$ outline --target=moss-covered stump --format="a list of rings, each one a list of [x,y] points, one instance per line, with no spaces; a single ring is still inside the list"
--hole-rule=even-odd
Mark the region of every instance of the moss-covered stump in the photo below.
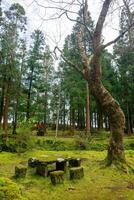
[[[69,171],[70,175],[70,180],[75,179],[80,179],[84,176],[84,172],[83,167],[73,167],[72,169],[71,167]]]
[[[71,158],[69,161],[69,167],[79,167],[81,164],[81,159],[79,158]]]
[[[26,166],[22,165],[17,165],[19,166],[15,166],[15,177],[18,178],[24,178],[26,176],[27,168]]]
[[[43,164],[45,165],[38,165],[36,168],[36,174],[40,175],[41,176],[47,177],[48,173],[48,169],[47,165]]]
[[[28,162],[28,166],[33,168],[37,166],[38,164],[38,160],[35,158],[29,158]]]
[[[56,168],[57,172],[58,170],[62,171],[66,171],[67,165],[67,161],[66,160],[62,158],[58,158],[56,162]]]
[[[28,200],[22,196],[22,193],[20,189],[17,185],[17,184],[10,180],[11,179],[5,178],[0,178],[0,200]]]
[[[64,181],[64,171],[59,170],[57,171],[51,172],[50,175],[51,181],[53,185],[55,185],[59,183],[63,183]]]

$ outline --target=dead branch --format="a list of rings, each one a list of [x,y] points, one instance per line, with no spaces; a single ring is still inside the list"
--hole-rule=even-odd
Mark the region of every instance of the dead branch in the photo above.
[[[65,57],[63,54],[64,53],[60,50],[62,49],[58,49],[60,48],[56,46],[54,50],[55,55],[56,54],[56,50],[58,50],[60,53],[62,58],[67,64],[75,69],[84,77],[84,75],[82,71],[78,65],[76,65]]]

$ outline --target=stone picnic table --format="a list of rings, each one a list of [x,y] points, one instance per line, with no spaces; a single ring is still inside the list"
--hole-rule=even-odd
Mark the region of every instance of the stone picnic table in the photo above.
[[[28,165],[32,167],[35,167],[36,169],[36,174],[46,177],[51,173],[49,172],[56,171],[60,170],[66,172],[67,167],[68,165],[72,165],[74,167],[80,166],[80,161],[82,161],[78,158],[72,158],[67,156],[57,155],[53,156],[52,154],[52,156],[46,155],[42,155],[42,156],[35,158],[30,158],[28,161]]]

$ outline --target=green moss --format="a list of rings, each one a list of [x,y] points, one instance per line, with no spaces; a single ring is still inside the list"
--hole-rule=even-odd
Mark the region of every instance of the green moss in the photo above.
[[[72,167],[74,168],[70,168],[70,180],[75,179],[81,179],[84,175],[84,171],[83,167]]]
[[[95,134],[88,143],[88,149],[84,150],[74,148],[75,144],[76,138],[57,138],[58,141],[65,145],[68,150],[64,151],[56,151],[51,149],[50,147],[44,146],[43,141],[50,140],[48,143],[52,144],[55,139],[51,137],[39,138],[33,137],[36,144],[37,139],[40,139],[42,146],[35,145],[34,149],[30,149],[24,153],[18,154],[19,153],[0,152],[0,175],[11,178],[10,177],[14,175],[14,167],[20,163],[27,163],[28,159],[32,157],[38,158],[39,157],[44,160],[52,160],[58,158],[67,158],[65,157],[82,158],[82,165],[84,168],[84,177],[81,179],[73,181],[68,180],[68,173],[65,174],[64,184],[57,184],[55,188],[51,183],[50,177],[36,176],[34,168],[28,168],[27,175],[24,179],[14,179],[15,183],[20,186],[23,194],[30,200],[62,200],[60,199],[69,200],[88,200],[86,199],[107,200],[111,199],[114,200],[121,199],[134,200],[134,192],[133,187],[129,187],[134,184],[134,173],[130,172],[127,174],[119,170],[113,165],[110,167],[105,167],[102,161],[104,160],[107,154],[106,147],[108,143],[108,137],[105,138],[100,135]],[[125,144],[127,149],[125,153],[127,162],[133,169],[134,167],[134,150],[132,150],[132,145],[129,145],[134,142],[134,137],[125,137]]]
[[[65,174],[64,173],[64,171],[63,171],[57,170],[59,171],[55,171],[50,173],[52,177],[53,176],[57,176]]]
[[[26,176],[27,168],[26,166],[22,165],[17,165],[19,166],[15,166],[15,177],[18,178],[22,178]]]
[[[22,193],[20,189],[17,185],[17,184],[10,180],[11,179],[5,178],[0,178],[0,200],[26,200],[26,198],[22,197]]]
[[[50,176],[52,184],[55,185],[58,183],[63,183],[64,181],[64,171],[62,171],[58,170],[60,171],[55,171],[50,173]]]

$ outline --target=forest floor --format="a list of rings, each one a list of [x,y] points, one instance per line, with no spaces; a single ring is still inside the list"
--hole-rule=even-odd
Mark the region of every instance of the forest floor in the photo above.
[[[117,170],[114,166],[110,167],[103,167],[102,162],[106,156],[106,150],[102,151],[86,150],[76,150],[68,151],[70,150],[62,151],[49,151],[42,148],[35,148],[22,153],[18,153],[0,152],[0,176],[9,178],[16,182],[18,186],[22,189],[22,194],[29,200],[75,200],[134,200],[134,173],[131,172],[125,173]],[[84,171],[85,177],[79,180],[70,181],[67,174],[65,178],[64,184],[59,184],[55,186],[51,185],[50,177],[45,178],[35,174],[35,168],[28,168],[27,174],[25,178],[17,179],[13,179],[15,166],[19,164],[19,163],[26,164],[30,157],[37,157],[42,155],[62,157],[66,156],[70,156],[79,158],[83,158],[82,165],[84,167]],[[127,162],[134,168],[134,150],[129,149],[125,151],[126,155]],[[66,139],[61,140],[67,140]]]

